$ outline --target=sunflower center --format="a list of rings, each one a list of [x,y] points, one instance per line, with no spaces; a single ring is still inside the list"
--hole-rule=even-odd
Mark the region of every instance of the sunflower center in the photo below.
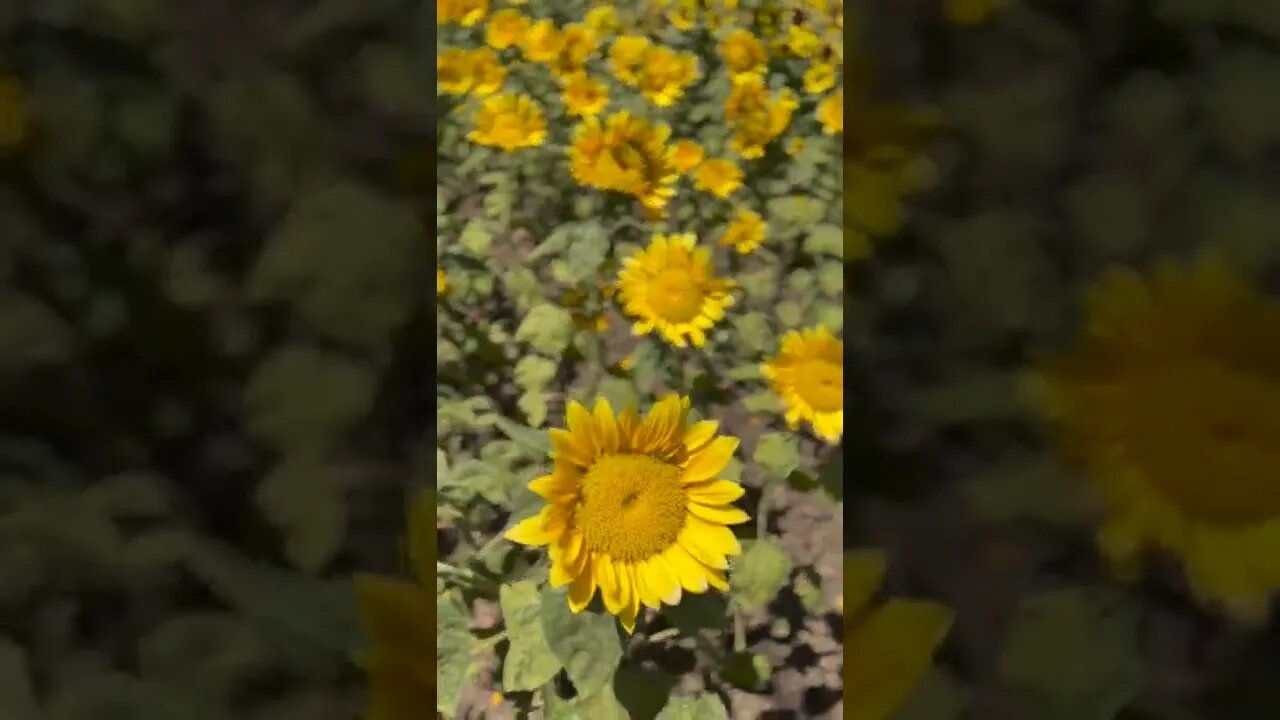
[[[594,463],[584,477],[576,516],[588,549],[620,560],[631,561],[641,560],[662,552],[675,542],[685,522],[686,500],[680,477],[680,468],[647,455],[620,454],[603,456]]]
[[[1273,409],[1280,403],[1280,381],[1255,374],[1204,362],[1183,365],[1150,376],[1138,400],[1141,404],[1132,426],[1139,436],[1134,448],[1140,463],[1151,479],[1189,517],[1227,526],[1248,525],[1280,517],[1280,480],[1274,470],[1280,462],[1280,420]]]
[[[662,271],[650,281],[649,294],[650,304],[657,315],[668,321],[678,323],[687,322],[698,316],[701,311],[704,297],[700,287],[686,268],[669,268]]]
[[[796,394],[817,412],[834,412],[843,409],[843,370],[841,366],[824,360],[811,360],[798,365],[794,373]]]
[[[513,113],[504,113],[497,116],[494,120],[492,135],[502,141],[510,143],[520,143],[524,138],[526,133],[521,117]]]

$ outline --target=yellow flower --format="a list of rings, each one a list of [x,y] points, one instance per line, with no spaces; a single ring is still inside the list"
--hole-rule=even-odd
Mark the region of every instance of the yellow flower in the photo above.
[[[834,86],[836,78],[836,69],[832,64],[823,62],[815,62],[804,73],[803,79],[805,91],[811,94],[819,94],[825,92]]]
[[[673,161],[676,169],[681,173],[687,173],[699,165],[705,156],[705,152],[702,146],[695,141],[684,139],[676,142],[673,146],[674,150]]]
[[[607,87],[601,82],[590,77],[584,72],[578,72],[563,78],[562,100],[568,113],[575,116],[584,117],[592,117],[599,114],[607,106],[609,98]]]
[[[703,347],[706,339],[705,331],[724,317],[724,310],[733,304],[734,299],[730,293],[734,283],[714,277],[708,248],[695,248],[696,240],[693,234],[665,236],[655,233],[647,248],[625,259],[618,280],[620,302],[625,313],[638,319],[633,328],[634,334],[643,335],[656,331],[676,347],[686,347],[686,339],[695,347]]]
[[[887,564],[883,552],[875,550],[860,550],[846,553],[844,586],[851,595],[839,603],[844,609],[844,655],[845,713],[852,720],[888,720],[898,712],[933,666],[933,655],[948,635],[956,614],[944,605],[931,601],[891,598],[879,603],[872,602],[881,585]]]
[[[437,269],[437,296],[441,296],[447,293],[449,286],[446,275],[442,267],[438,266]]]
[[[696,0],[675,0],[673,7],[667,11],[666,16],[671,25],[680,31],[688,31],[696,26],[699,8]]]
[[[1087,294],[1085,325],[1069,350],[1042,360],[1028,382],[1031,398],[1057,431],[1064,450],[1088,471],[1105,501],[1105,520],[1098,536],[1103,553],[1123,576],[1137,575],[1145,551],[1159,547],[1181,561],[1191,588],[1205,603],[1222,607],[1246,621],[1263,621],[1280,585],[1280,372],[1280,302],[1267,297],[1221,261],[1205,257],[1193,265],[1162,263],[1145,276],[1128,269],[1111,269]]]
[[[673,163],[674,149],[667,144],[671,128],[661,124],[654,124],[625,112],[611,114],[603,125],[597,118],[589,118],[578,127],[569,154],[571,171],[576,181],[585,186],[625,193],[634,196],[650,211],[660,211],[675,193],[673,186],[678,176]]]
[[[457,23],[465,27],[473,26],[482,20],[489,10],[489,0],[437,0],[437,24]]]
[[[455,95],[464,95],[471,91],[475,83],[475,77],[473,71],[473,56],[471,52],[462,48],[450,47],[437,54],[437,84],[440,91],[446,94]]]
[[[695,176],[695,187],[700,190],[705,190],[721,198],[726,198],[742,186],[743,171],[733,161],[722,159],[709,159],[698,166]]]
[[[607,612],[616,615],[627,632],[632,632],[641,606],[678,605],[684,592],[703,593],[710,587],[726,591],[727,557],[739,555],[742,548],[729,526],[746,522],[750,517],[732,503],[745,493],[739,484],[718,477],[737,449],[738,439],[716,435],[716,421],[688,422],[689,399],[672,395],[657,402],[642,421],[633,407],[616,414],[605,399],[597,400],[593,411],[572,400],[566,410],[566,429],[551,429],[552,473],[533,480],[528,487],[548,501],[539,514],[522,521],[504,533],[508,539],[530,546],[547,546],[551,565],[548,582],[553,588],[568,585],[568,605],[575,614],[586,608],[598,589]]]
[[[816,116],[822,126],[824,134],[833,135],[843,132],[843,87],[820,102],[816,110]]]
[[[769,96],[763,77],[755,75],[746,75],[736,81],[725,103],[725,118],[733,133],[729,147],[744,159],[755,159],[763,156],[765,146],[783,133],[789,124],[791,116],[798,103],[793,93],[788,89],[781,90],[774,98]]]
[[[581,71],[585,66],[587,62],[595,53],[598,45],[595,33],[586,25],[579,23],[571,23],[563,28],[560,34],[560,46],[555,58],[548,63],[553,74],[561,77]]]
[[[436,633],[436,606],[433,589],[425,586],[435,574],[427,565],[435,560],[435,494],[426,490],[414,504],[409,522],[409,557],[416,583],[371,575],[356,575],[355,594],[360,622],[367,637],[368,652],[358,660],[368,677],[367,706],[364,717],[368,720],[411,720],[421,717],[423,708],[433,707],[436,686],[434,667],[423,659],[433,655]]]
[[[761,365],[761,371],[773,390],[783,401],[786,408],[785,418],[789,427],[794,430],[804,421],[809,423],[817,435],[828,443],[838,443],[843,432],[843,343],[834,337],[826,327],[818,326],[804,331],[790,331],[782,338],[780,354]]]
[[[768,58],[764,45],[748,30],[739,28],[728,34],[719,46],[719,52],[728,69],[733,77],[764,74]]]
[[[789,27],[786,42],[787,49],[794,55],[801,58],[808,58],[815,54],[823,44],[816,34],[808,27],[793,24]]]
[[[522,148],[539,146],[544,142],[546,135],[546,124],[541,108],[527,95],[505,93],[486,98],[476,116],[475,127],[466,137],[476,144],[500,148],[507,152]]]
[[[531,62],[548,63],[556,59],[559,53],[562,42],[560,33],[551,19],[541,19],[529,27],[520,46],[524,57]]]
[[[491,47],[498,50],[506,49],[518,45],[525,32],[529,29],[530,20],[513,7],[496,11],[487,24],[485,33],[486,43]]]
[[[610,69],[616,79],[625,84],[633,86],[638,84],[640,77],[639,71],[640,65],[651,46],[650,40],[646,37],[633,35],[622,35],[615,39],[609,51],[609,59]]]
[[[766,235],[766,224],[760,215],[749,209],[743,208],[738,210],[737,215],[728,226],[720,240],[720,244],[734,247],[741,254],[748,254],[764,242]]]
[[[643,59],[639,81],[639,88],[646,99],[660,107],[669,107],[682,96],[686,88],[696,80],[699,75],[698,61],[696,56],[691,53],[679,53],[665,46],[651,47]]]
[[[1007,0],[945,0],[944,7],[947,18],[954,23],[964,25],[973,25],[981,23],[997,10],[1007,4]]]
[[[27,135],[26,102],[26,90],[22,81],[14,75],[2,74],[0,78],[0,154],[8,153],[22,145]]]
[[[602,5],[593,8],[585,14],[583,22],[599,36],[602,37],[616,33],[621,27],[614,7],[610,5]]]
[[[488,96],[500,90],[506,78],[506,69],[498,56],[491,48],[481,47],[471,51],[470,57],[471,71],[474,83],[471,92],[477,96]]]

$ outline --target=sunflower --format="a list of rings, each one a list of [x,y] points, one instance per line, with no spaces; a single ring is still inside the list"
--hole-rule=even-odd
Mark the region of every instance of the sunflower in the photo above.
[[[695,141],[684,139],[676,142],[673,146],[674,151],[673,160],[676,170],[686,174],[698,166],[706,155],[703,147]]]
[[[530,19],[514,8],[505,8],[493,14],[486,25],[485,36],[486,43],[497,51],[517,46],[529,27]]]
[[[438,266],[437,269],[437,296],[442,296],[448,292],[449,286],[446,275],[442,267]]]
[[[844,655],[845,713],[851,720],[887,720],[897,713],[933,666],[933,656],[950,631],[955,618],[954,611],[938,602],[892,598],[877,604],[872,602],[883,581],[887,563],[883,551],[861,550],[846,553],[844,561],[844,587],[849,596],[839,602],[844,616]]]
[[[692,234],[666,236],[655,233],[647,248],[624,260],[618,279],[619,299],[625,313],[638,319],[633,328],[634,334],[643,335],[656,330],[676,347],[686,347],[686,339],[695,347],[703,347],[706,339],[705,331],[724,317],[724,310],[733,304],[734,299],[730,292],[734,283],[714,277],[709,252],[706,248],[696,248],[696,237]]]
[[[541,108],[527,95],[505,93],[486,98],[477,115],[474,129],[468,133],[467,139],[477,144],[501,148],[508,153],[520,148],[541,146],[546,136],[546,124]]]
[[[764,45],[748,30],[740,28],[732,31],[719,43],[718,51],[732,78],[737,78],[749,75],[764,75],[768,58]]]
[[[730,160],[722,159],[712,159],[703,161],[698,167],[694,179],[696,188],[707,191],[721,198],[726,198],[741,187],[743,175],[741,168]]]
[[[739,444],[737,438],[716,436],[716,421],[688,422],[689,399],[671,395],[656,403],[642,421],[632,407],[616,415],[606,400],[598,399],[593,410],[571,401],[566,410],[566,429],[551,429],[553,472],[531,482],[529,488],[548,501],[539,514],[522,521],[504,533],[509,540],[530,546],[547,546],[551,564],[549,582],[552,587],[568,586],[568,604],[574,613],[587,608],[598,588],[606,611],[617,616],[627,632],[633,632],[641,604],[653,608],[680,603],[682,591],[702,593],[710,586],[726,591],[727,558],[740,554],[740,544],[728,526],[748,521],[748,514],[731,504],[744,493],[742,486],[719,477]]]
[[[749,74],[736,81],[724,105],[725,119],[733,133],[729,148],[745,159],[755,159],[763,156],[765,146],[784,132],[798,103],[793,93],[787,88],[773,96],[769,95],[763,77]]]
[[[687,52],[677,52],[665,46],[656,46],[649,49],[644,55],[637,85],[645,99],[659,107],[670,107],[683,95],[687,87],[699,77],[699,69],[697,56]]]
[[[605,37],[616,33],[621,27],[615,8],[610,5],[601,5],[591,9],[584,15],[583,22],[595,32],[598,37]]]
[[[546,63],[554,61],[558,56],[562,42],[559,30],[551,19],[543,19],[534,23],[528,28],[520,45],[523,56],[531,62]]]
[[[437,24],[455,23],[467,27],[473,26],[482,20],[489,10],[489,0],[438,0],[437,5]]]
[[[603,124],[596,118],[589,118],[578,127],[569,151],[571,171],[575,179],[584,186],[625,193],[636,197],[647,210],[661,211],[675,192],[673,186],[678,176],[673,163],[673,148],[667,144],[671,128],[622,112],[611,114]]]
[[[494,50],[487,47],[480,47],[471,51],[470,56],[471,75],[473,79],[472,94],[483,97],[491,95],[501,89],[506,77],[506,68]]]
[[[824,62],[815,62],[804,72],[803,79],[805,91],[813,95],[822,94],[834,86],[836,78],[836,67],[830,63]]]
[[[766,235],[766,225],[760,214],[745,208],[740,208],[720,239],[720,244],[733,247],[741,254],[749,254],[764,242]]]
[[[666,17],[671,26],[681,31],[688,31],[696,26],[699,13],[698,0],[674,0],[673,7],[666,12]]]
[[[783,337],[779,354],[761,366],[762,374],[785,404],[787,425],[793,430],[799,427],[801,421],[807,421],[819,437],[832,444],[839,442],[843,429],[843,344],[824,326],[798,331],[790,331]]]
[[[1263,619],[1280,584],[1280,319],[1280,302],[1266,297],[1220,260],[1206,257],[1193,264],[1162,263],[1146,277],[1126,268],[1108,271],[1088,293],[1084,329],[1067,352],[1044,359],[1029,379],[1030,396],[1058,433],[1064,450],[1087,470],[1104,495],[1107,514],[1099,535],[1102,552],[1123,575],[1137,573],[1144,550],[1160,547],[1182,562],[1191,588],[1205,603],[1222,607],[1246,620]]]
[[[433,491],[423,491],[413,506],[409,520],[408,557],[414,576],[414,582],[372,575],[356,575],[355,593],[360,620],[367,638],[369,649],[358,662],[366,671],[368,682],[366,720],[416,720],[423,716],[424,708],[432,708],[436,687],[436,676],[431,662],[436,640],[436,605],[432,590],[425,587],[434,577],[435,536],[435,498]]]
[[[624,84],[634,86],[638,84],[640,77],[640,66],[651,46],[650,40],[646,36],[632,35],[622,35],[615,39],[609,51],[609,68],[614,77]]]
[[[472,65],[473,61],[473,56],[470,51],[460,48],[450,47],[437,54],[437,84],[440,91],[446,94],[455,95],[465,95],[471,91],[475,83],[475,78]]]
[[[565,76],[562,80],[562,89],[561,98],[568,114],[581,117],[594,117],[604,110],[608,103],[609,97],[607,87],[601,82],[592,78],[584,72],[578,72]]]
[[[595,55],[598,47],[598,41],[594,31],[587,25],[580,23],[570,23],[561,30],[559,48],[554,58],[547,62],[552,73],[559,78],[582,71],[589,59]]]
[[[825,98],[818,105],[815,114],[822,126],[823,133],[830,135],[838,134],[843,132],[843,88],[839,88],[836,92]]]

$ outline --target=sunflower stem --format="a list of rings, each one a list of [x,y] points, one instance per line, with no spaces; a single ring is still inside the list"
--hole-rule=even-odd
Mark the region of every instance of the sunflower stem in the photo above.
[[[733,644],[734,652],[739,653],[744,652],[746,648],[745,629],[745,624],[740,610],[735,603],[733,614],[733,631],[734,635]]]
[[[494,647],[508,638],[507,631],[503,630],[496,634],[477,643],[472,650],[472,654],[476,654],[484,652]]]
[[[649,636],[647,640],[651,643],[657,643],[679,636],[679,628],[671,627],[659,631]]]

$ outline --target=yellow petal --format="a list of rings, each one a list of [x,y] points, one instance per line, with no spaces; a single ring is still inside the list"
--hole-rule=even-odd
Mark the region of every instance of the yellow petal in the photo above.
[[[604,555],[593,555],[594,571],[605,607],[608,612],[615,615],[620,612],[624,604],[624,598],[620,580],[617,575],[612,558]]]
[[[728,582],[723,571],[714,569],[708,568],[706,577],[709,585],[714,588],[723,592],[727,592],[729,588]]]
[[[857,627],[846,631],[844,676],[847,691],[846,714],[855,720],[878,720],[889,717],[898,710],[932,665],[934,652],[949,631],[955,615],[950,609],[937,603],[900,600],[891,600],[877,610]]]
[[[567,532],[562,534],[557,542],[551,544],[549,551],[551,565],[548,582],[554,589],[568,584],[582,572],[582,566],[586,556],[583,545],[583,536],[575,532]]]
[[[686,515],[686,523],[679,536],[681,544],[692,551],[690,544],[698,545],[703,555],[693,553],[695,557],[713,568],[725,568],[725,563],[707,563],[703,556],[709,555],[713,557],[736,556],[741,554],[741,546],[731,530],[724,526],[704,521],[694,514]]]
[[[668,548],[663,555],[669,566],[676,576],[684,590],[695,593],[704,593],[708,586],[704,565],[698,561],[680,545],[676,544]]]
[[[653,602],[648,604],[656,609],[662,604],[674,605],[679,602],[680,584],[673,571],[663,556],[659,555],[650,558],[637,569],[638,574],[643,575],[644,584],[651,596]]]
[[[571,611],[575,613],[581,612],[589,605],[596,590],[596,582],[594,570],[594,564],[589,552],[583,552],[584,558],[583,569],[569,586],[568,600]]]
[[[688,504],[688,511],[698,517],[709,522],[724,525],[730,525],[744,523],[750,519],[749,515],[740,509],[729,505],[706,505],[696,502],[692,502]]]
[[[673,395],[665,398],[654,405],[642,423],[637,433],[637,437],[640,445],[637,449],[643,451],[662,447],[667,444],[679,427],[682,419],[682,406],[678,396]]]
[[[619,569],[629,585],[628,602],[619,615],[619,620],[628,633],[634,632],[635,622],[638,616],[640,607],[640,594],[636,582],[635,566],[631,564],[624,564]]]
[[[696,483],[685,486],[685,492],[690,500],[710,505],[726,504],[731,503],[743,496],[745,489],[737,483],[726,480],[712,480],[714,481]]]
[[[504,535],[507,539],[524,545],[535,546],[547,545],[558,537],[558,532],[547,529],[545,525],[545,518],[542,512],[521,521],[506,531]]]
[[[619,445],[619,435],[618,428],[613,411],[607,399],[602,397],[597,400],[593,413],[597,434],[596,436],[600,453],[616,453]]]
[[[681,481],[686,484],[699,482],[712,479],[725,468],[739,444],[738,438],[730,437],[719,437],[712,441],[700,451],[691,457],[685,466]]]
[[[887,562],[885,553],[880,550],[859,550],[844,553],[844,589],[846,613],[849,618],[855,615],[865,606],[880,587],[886,572]]]
[[[417,584],[373,575],[360,574],[355,577],[355,594],[359,618],[372,646],[390,652],[404,652],[411,653],[423,651],[434,642],[435,604],[430,594]]]
[[[695,453],[712,440],[718,428],[718,422],[711,420],[697,422],[687,430],[685,434],[684,443],[687,450],[690,454]]]
[[[567,463],[581,467],[588,467],[593,459],[588,449],[577,442],[575,437],[566,430],[555,428],[550,431],[550,439],[553,450],[552,455],[558,464]]]
[[[572,436],[576,447],[583,451],[588,458],[594,460],[597,454],[595,439],[594,424],[591,414],[584,405],[576,401],[570,401],[566,411],[566,422],[569,432]]]
[[[539,477],[530,482],[528,486],[530,490],[547,500],[553,500],[573,491],[575,485],[574,480],[561,473],[554,473]]]

